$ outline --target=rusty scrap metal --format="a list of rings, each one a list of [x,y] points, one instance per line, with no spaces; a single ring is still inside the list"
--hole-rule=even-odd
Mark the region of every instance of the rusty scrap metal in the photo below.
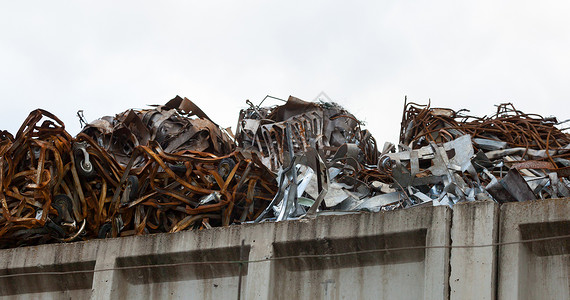
[[[190,150],[210,153],[214,155],[226,155],[232,152],[235,148],[232,140],[225,131],[221,129],[200,109],[188,99],[177,96],[164,105],[152,109],[138,110],[128,110],[113,117],[106,116],[94,121],[83,128],[81,132],[93,139],[120,164],[124,166],[129,160],[134,149],[140,145],[144,146],[155,140],[168,154],[184,150]]]
[[[429,195],[429,198],[415,197],[418,201],[412,204],[417,204],[433,200],[434,205],[442,203],[450,205],[460,201],[471,201],[483,199],[491,199],[501,203],[511,201],[523,201],[541,198],[566,197],[570,184],[566,170],[570,165],[570,135],[564,133],[556,127],[559,123],[554,117],[546,118],[533,114],[526,114],[518,110],[510,103],[498,105],[496,113],[488,117],[478,117],[466,115],[464,110],[456,112],[450,109],[431,108],[430,105],[420,105],[413,103],[405,103],[400,132],[400,152],[382,155],[379,164],[379,168],[403,180],[409,180],[402,183],[409,191],[419,186],[418,195]],[[439,145],[446,145],[465,138],[469,139],[462,150],[443,148]],[[459,167],[452,161],[463,155],[464,166]],[[465,153],[469,153],[470,161],[466,160]],[[445,175],[438,179],[435,175]],[[444,171],[436,174],[435,170]]]
[[[30,114],[15,137],[5,131],[0,134],[0,180],[2,187],[0,198],[2,209],[0,219],[0,248],[58,242],[161,232],[175,232],[189,228],[207,228],[254,220],[266,208],[276,192],[275,174],[267,169],[256,154],[237,150],[231,138],[189,100],[177,97],[164,105],[145,110],[129,110],[114,117],[104,117],[89,124],[73,139],[66,131],[63,122],[47,111],[37,110]]]
[[[30,113],[18,131],[15,138],[6,133],[2,133],[2,140],[0,144],[0,181],[2,185],[0,192],[0,200],[2,208],[2,215],[0,219],[0,248],[57,241],[70,241],[83,234],[85,227],[86,205],[84,197],[80,194],[80,190],[72,192],[73,187],[78,183],[78,179],[75,175],[75,167],[71,152],[73,139],[65,130],[62,122],[55,116],[44,110],[39,109]]]

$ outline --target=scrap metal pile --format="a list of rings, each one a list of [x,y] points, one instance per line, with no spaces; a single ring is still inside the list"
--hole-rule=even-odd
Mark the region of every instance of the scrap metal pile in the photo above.
[[[544,118],[538,115],[526,114],[517,110],[510,103],[498,105],[496,113],[492,116],[478,117],[464,115],[462,111],[456,112],[450,109],[435,108],[410,103],[405,105],[400,136],[400,152],[386,154],[380,158],[379,168],[391,174],[398,185],[404,187],[401,191],[406,199],[408,206],[425,203],[452,205],[460,201],[484,200],[491,199],[500,203],[570,196],[570,136],[553,126],[559,124],[556,118]]]
[[[114,117],[104,117],[89,124],[74,139],[65,131],[63,123],[53,115],[43,110],[37,110],[31,113],[14,138],[8,132],[2,132],[0,147],[0,179],[2,186],[0,197],[2,208],[0,219],[0,249],[26,245],[162,232],[175,232],[190,228],[207,228],[255,219],[257,213],[264,209],[277,190],[275,176],[254,156],[238,151],[230,137],[189,100],[178,97],[163,106],[141,111],[129,110]]]
[[[361,122],[336,103],[316,103],[306,102],[294,97],[289,97],[285,104],[280,106],[264,107],[255,106],[249,102],[250,107],[240,112],[236,137],[238,145],[246,151],[257,155],[266,166],[277,174],[278,191],[268,206],[254,221],[259,221],[263,218],[282,220],[306,215],[313,216],[317,211],[332,210],[347,210],[360,209],[361,199],[368,198],[376,193],[374,183],[389,189],[390,176],[377,170],[376,165],[379,155],[376,143],[370,132],[361,128]]]
[[[249,108],[241,110],[235,136],[228,130],[222,129],[190,100],[177,97],[163,105],[143,110],[128,110],[113,117],[103,117],[86,125],[76,137],[71,137],[57,117],[44,110],[33,110],[14,137],[6,131],[0,132],[0,248],[111,237],[207,228],[249,222],[292,219],[342,211],[383,211],[421,205],[452,205],[460,201],[493,200],[498,203],[570,196],[570,136],[556,128],[557,119],[522,113],[509,104],[500,105],[495,116],[479,118],[467,116],[449,109],[441,109],[409,103],[405,105],[398,149],[388,142],[380,152],[375,140],[358,119],[337,104],[327,102],[313,103],[291,97],[282,105],[262,107],[247,101]]]

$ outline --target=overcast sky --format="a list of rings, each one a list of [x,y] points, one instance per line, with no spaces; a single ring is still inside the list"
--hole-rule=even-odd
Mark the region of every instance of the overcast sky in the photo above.
[[[386,141],[397,142],[404,97],[414,102],[426,103],[430,97],[434,107],[466,108],[476,115],[493,114],[496,103],[513,102],[518,109],[547,116],[553,115],[562,120],[570,118],[568,99],[570,89],[570,1],[283,1],[277,2],[253,1],[101,1],[0,1],[0,128],[15,133],[30,111],[42,107],[62,118],[72,136],[80,130],[76,112],[82,109],[88,122],[105,115],[113,115],[129,108],[144,108],[148,104],[162,104],[177,95],[189,97],[220,125],[235,127],[239,110],[248,98],[256,104],[267,94],[286,99],[290,95],[311,101],[322,91],[365,122],[380,144]]]

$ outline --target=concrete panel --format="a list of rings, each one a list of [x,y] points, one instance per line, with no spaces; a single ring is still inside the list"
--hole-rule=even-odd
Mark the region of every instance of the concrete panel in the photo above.
[[[451,300],[460,299],[495,299],[496,285],[497,247],[467,248],[451,248],[451,259],[450,296]],[[499,206],[495,202],[488,201],[484,202],[474,202],[462,203],[454,205],[451,232],[452,246],[471,245],[489,245],[497,242],[498,236]]]
[[[4,250],[0,251],[0,275],[5,275],[25,273],[74,271],[92,271],[95,266],[99,241],[95,242],[37,246]],[[64,275],[34,275],[0,278],[0,297],[7,299],[36,299],[87,298],[91,295],[93,280],[93,272]]]
[[[4,250],[0,250],[0,274],[26,273],[42,271],[88,271],[84,273],[64,275],[40,275],[12,278],[0,278],[0,297],[5,298],[64,298],[121,299],[236,299],[240,290],[242,299],[355,299],[359,298],[448,299],[449,259],[449,248],[425,249],[421,247],[450,245],[451,210],[446,207],[424,207],[391,212],[325,216],[310,220],[300,220],[275,223],[249,224],[197,231],[139,236]],[[399,247],[419,247],[419,249],[395,250],[347,255],[340,255],[347,252],[390,249]],[[217,261],[241,261],[250,259],[250,264],[208,264]],[[326,258],[307,257],[292,259],[288,256],[327,255],[332,257]]]
[[[410,208],[403,214],[399,211],[376,214],[364,214],[339,217],[334,216],[322,217],[306,223],[292,221],[277,223],[274,247],[274,258],[280,258],[302,255],[332,255],[331,258],[282,259],[273,262],[270,299],[370,299],[374,298],[387,299],[444,299],[448,298],[449,258],[448,249],[421,249],[379,252],[344,256],[337,256],[341,253],[415,246],[449,245],[450,210],[446,207]]]
[[[247,285],[248,265],[242,268],[237,264],[206,264],[213,261],[240,261],[241,234],[242,228],[238,226],[224,228],[216,228],[195,232],[191,231],[172,234],[159,234],[147,236],[121,238],[107,240],[105,250],[100,252],[100,261],[106,262],[97,264],[96,269],[118,268],[120,270],[106,271],[97,274],[98,289],[94,290],[93,298],[148,299],[237,299],[239,277],[241,271],[242,277],[242,285]],[[250,244],[245,244],[243,254],[246,260],[251,247]],[[194,262],[202,263],[196,265],[190,264]]]
[[[499,264],[498,295],[499,299],[570,299],[570,239],[560,239],[528,243],[502,245],[499,250]],[[524,240],[559,236],[570,234],[570,199],[560,199],[544,200],[505,204],[501,207],[500,218],[500,241],[506,243]]]

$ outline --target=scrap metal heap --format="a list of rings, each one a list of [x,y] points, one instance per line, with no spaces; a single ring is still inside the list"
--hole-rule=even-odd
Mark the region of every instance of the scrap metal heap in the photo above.
[[[113,117],[103,117],[86,125],[75,138],[71,137],[60,120],[49,112],[39,109],[32,112],[14,137],[6,131],[0,132],[0,248],[111,237],[207,228],[249,222],[292,219],[342,211],[384,211],[422,205],[453,205],[457,202],[483,200],[505,202],[570,196],[570,136],[555,127],[557,119],[521,113],[510,104],[500,104],[495,115],[480,118],[466,115],[462,111],[405,103],[398,146],[388,143],[379,151],[375,140],[358,119],[336,103],[306,102],[292,96],[282,105],[264,107],[247,102],[249,107],[240,112],[235,138],[229,130],[222,129],[191,101],[178,96],[164,105],[142,110],[128,110]]]
[[[80,228],[85,226],[85,221],[80,225],[72,219],[72,203],[59,196],[72,189],[78,181],[73,163],[72,152],[72,138],[64,129],[63,123],[55,116],[46,111],[38,109],[32,112],[24,122],[15,137],[3,130],[0,145],[0,181],[2,185],[0,192],[0,197],[2,212],[0,219],[0,249],[25,244],[46,243],[57,237],[60,241],[69,241],[75,239],[79,230],[65,231],[70,227]],[[46,118],[39,126],[38,123],[42,118]],[[82,213],[80,208],[77,213]]]
[[[376,169],[376,165],[379,155],[376,143],[370,132],[361,128],[361,123],[357,118],[335,103],[315,103],[307,102],[290,96],[284,105],[268,107],[255,106],[248,101],[250,107],[240,112],[236,136],[237,143],[245,151],[256,154],[266,166],[277,174],[279,190],[268,206],[254,221],[259,222],[264,218],[282,220],[307,215],[311,216],[322,210],[347,210],[360,209],[360,204],[377,192],[374,186],[388,188],[390,177]]]
[[[568,175],[570,177],[570,136],[553,126],[559,124],[556,118],[544,118],[538,115],[526,114],[517,110],[510,103],[498,105],[496,113],[489,117],[476,117],[463,114],[465,110],[456,112],[450,109],[407,103],[405,107],[400,134],[400,152],[386,154],[380,158],[379,167],[392,175],[396,183],[403,187],[401,191],[409,205],[428,203],[435,205],[452,205],[460,201],[468,201],[492,199],[500,203],[570,196]]]
[[[2,132],[0,144],[0,169],[2,214],[0,218],[0,248],[46,243],[162,232],[175,232],[189,228],[206,228],[251,220],[264,208],[276,192],[275,175],[253,156],[236,150],[232,139],[189,100],[178,97],[164,105],[148,110],[129,110],[114,117],[104,117],[89,124],[74,139],[67,133],[62,122],[46,111],[38,110],[32,112],[14,138],[7,132]],[[39,120],[49,118],[39,125]]]

